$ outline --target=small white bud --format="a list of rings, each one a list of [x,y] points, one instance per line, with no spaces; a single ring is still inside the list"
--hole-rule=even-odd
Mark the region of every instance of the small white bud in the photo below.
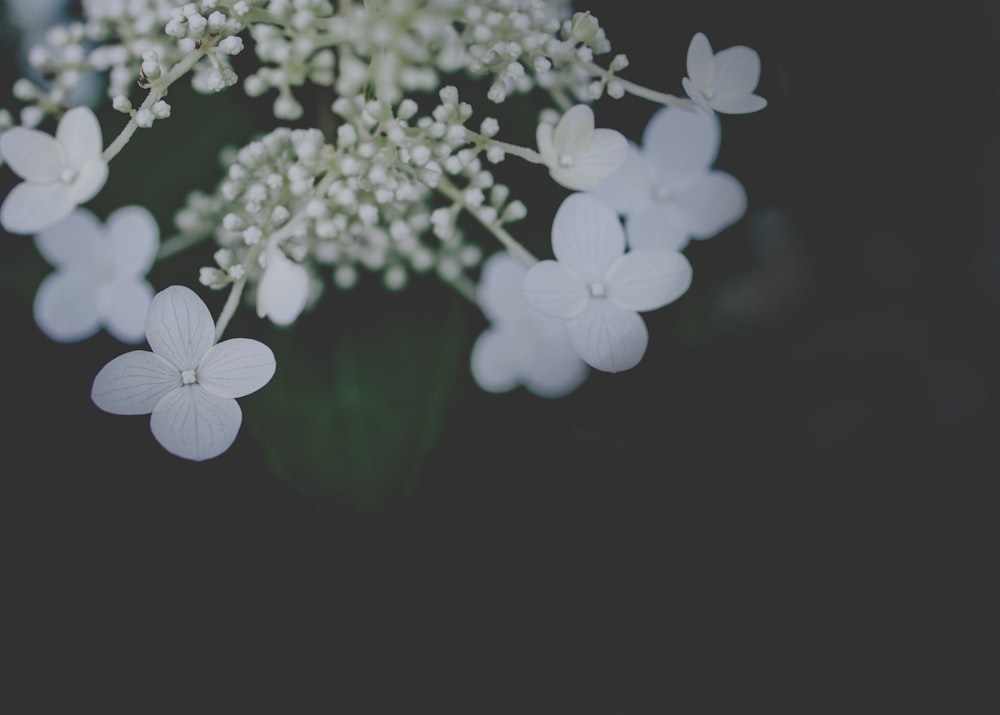
[[[135,115],[135,121],[137,126],[143,128],[150,128],[154,122],[155,118],[154,114],[148,109],[140,109]]]
[[[115,96],[112,102],[112,105],[115,110],[124,113],[130,113],[132,110],[132,104],[126,96],[120,94]]]

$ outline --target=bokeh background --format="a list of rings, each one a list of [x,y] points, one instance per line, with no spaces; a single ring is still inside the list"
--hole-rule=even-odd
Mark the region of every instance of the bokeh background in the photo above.
[[[632,60],[626,78],[678,93],[688,40],[702,30],[717,49],[745,43],[761,54],[763,113],[724,117],[718,167],[739,177],[750,197],[745,220],[687,250],[696,275],[688,295],[646,318],[652,341],[643,363],[625,374],[593,374],[576,393],[554,402],[520,391],[494,396],[477,389],[463,360],[485,321],[434,284],[393,298],[374,288],[343,298],[343,310],[307,322],[317,343],[395,331],[392,315],[448,315],[447,330],[426,339],[464,343],[464,355],[419,403],[387,404],[329,432],[332,446],[317,452],[337,488],[317,497],[293,456],[280,471],[248,423],[230,452],[205,464],[186,463],[163,452],[149,436],[147,419],[108,416],[91,406],[88,387],[98,369],[123,348],[105,335],[74,345],[53,344],[34,327],[29,302],[47,268],[24,236],[0,236],[4,392],[3,469],[5,699],[29,694],[32,703],[7,712],[46,712],[65,695],[108,712],[149,712],[170,703],[176,712],[231,712],[251,704],[264,712],[388,712],[743,715],[991,712],[976,701],[996,674],[987,587],[996,564],[989,489],[996,477],[1000,308],[1000,9],[991,1],[733,2],[648,3],[599,0],[575,3],[599,17],[614,47]],[[228,115],[201,102],[198,121],[185,123],[179,96],[172,117],[135,142],[136,156],[93,206],[98,213],[139,200],[167,218],[190,187],[211,188],[215,146],[251,131],[252,113]],[[642,101],[603,99],[597,120],[637,140],[654,108]],[[19,33],[4,22],[0,105],[9,107]],[[412,442],[380,441],[400,418],[412,423],[425,408],[441,423]],[[365,456],[405,465],[374,486],[365,482]],[[241,401],[248,416],[267,426],[271,405],[262,392]],[[165,266],[153,280],[193,284],[189,267]],[[250,313],[235,320],[232,335],[264,329]],[[532,245],[545,254],[548,237],[539,229]]]

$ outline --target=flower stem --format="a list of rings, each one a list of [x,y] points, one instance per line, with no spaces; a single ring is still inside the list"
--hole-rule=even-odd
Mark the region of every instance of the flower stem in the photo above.
[[[580,62],[581,66],[596,75],[606,80],[615,79],[629,94],[661,104],[688,108],[696,106],[692,100],[678,97],[670,94],[655,91],[627,80],[592,62]]]
[[[437,187],[445,196],[468,211],[478,222],[498,239],[508,251],[521,260],[528,266],[534,265],[539,260],[507,232],[498,221],[485,221],[474,207],[467,206],[461,191],[444,177],[440,178]]]
[[[211,48],[211,42],[206,39],[200,48],[190,53],[177,63],[165,74],[153,82],[148,95],[138,109],[133,112],[130,120],[111,144],[104,151],[101,158],[108,164],[125,146],[138,128],[136,117],[139,110],[149,109],[165,95],[168,88],[171,84],[188,72]]]

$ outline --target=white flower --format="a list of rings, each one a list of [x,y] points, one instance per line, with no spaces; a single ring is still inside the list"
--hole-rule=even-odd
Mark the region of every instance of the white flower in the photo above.
[[[683,78],[682,85],[688,96],[705,110],[731,114],[751,113],[762,109],[768,104],[764,98],[753,93],[759,81],[761,66],[758,52],[746,46],[734,46],[713,54],[711,46],[706,36],[699,32],[694,35],[689,46],[687,56],[687,67],[688,77]]]
[[[159,229],[153,216],[141,206],[128,206],[113,212],[103,226],[91,212],[79,207],[62,221],[38,234],[34,239],[39,252],[56,270],[43,280],[35,296],[34,315],[39,328],[51,339],[60,342],[74,342],[90,337],[103,327],[115,338],[126,343],[138,343],[143,340],[146,313],[154,294],[153,286],[144,278],[154,262],[159,242]]]
[[[167,451],[182,458],[199,461],[216,457],[231,446],[242,423],[242,412],[235,398],[245,396],[263,387],[275,373],[275,361],[272,351],[264,344],[252,339],[236,338],[215,343],[215,325],[207,306],[191,289],[181,286],[170,286],[156,295],[150,306],[146,321],[146,336],[153,352],[136,350],[117,357],[102,368],[95,378],[91,393],[92,399],[99,408],[112,414],[135,415],[151,413],[151,429],[155,438]]]
[[[258,316],[262,318],[267,317],[277,325],[284,326],[292,324],[298,317],[306,306],[310,291],[310,276],[304,266],[289,259],[280,247],[272,246],[266,250],[265,257],[266,262],[264,270],[257,287],[256,304]]]
[[[588,105],[579,104],[572,107],[563,115],[555,126],[543,120],[536,129],[536,139],[540,154],[553,179],[565,187],[577,191],[592,189],[604,178],[616,170],[624,160],[628,142],[621,133],[610,129],[595,129],[593,111]]]
[[[486,391],[497,393],[510,391],[519,385],[542,397],[555,398],[567,395],[578,387],[588,375],[589,369],[573,348],[565,322],[537,311],[526,302],[522,286],[527,267],[507,252],[498,252],[484,262],[477,291],[480,307],[491,324],[476,340],[472,349],[470,361],[472,373],[478,385]]]
[[[600,371],[616,372],[632,368],[641,360],[648,343],[647,329],[639,313],[665,306],[680,297],[691,285],[692,267],[682,252],[660,250],[637,250],[626,253],[623,227],[613,209],[591,194],[575,193],[566,198],[557,211],[552,228],[552,246],[556,260],[544,260],[531,267],[524,277],[523,286],[528,303],[545,314],[565,319],[573,346],[584,361]]]
[[[0,136],[0,154],[13,171],[25,180],[12,189],[0,207],[0,225],[9,232],[24,234],[36,233],[61,221],[77,206],[92,199],[105,184],[109,169],[102,157],[103,143],[100,125],[92,110],[86,107],[76,107],[66,112],[59,123],[54,137],[39,130],[13,126]]]
[[[708,239],[743,217],[747,204],[746,193],[740,182],[730,174],[711,169],[720,145],[720,122],[716,115],[699,110],[663,107],[654,114],[644,129],[641,148],[631,143],[623,165],[591,192],[606,202],[625,217],[629,248],[683,250],[691,239]]]

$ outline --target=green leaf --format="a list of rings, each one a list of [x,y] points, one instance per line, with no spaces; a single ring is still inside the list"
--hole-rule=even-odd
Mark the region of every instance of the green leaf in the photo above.
[[[379,286],[323,296],[317,309],[302,316],[292,329],[274,328],[263,338],[276,354],[277,372],[266,388],[242,400],[247,426],[259,440],[275,473],[317,504],[322,512],[349,504],[363,513],[378,514],[403,505],[420,472],[421,465],[443,432],[450,407],[468,364],[466,307],[459,298],[437,285],[412,285],[402,293],[388,293]]]

